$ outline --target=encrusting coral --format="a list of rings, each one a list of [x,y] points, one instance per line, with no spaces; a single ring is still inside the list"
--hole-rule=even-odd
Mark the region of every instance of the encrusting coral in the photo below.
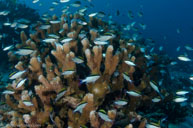
[[[44,24],[39,22],[36,27],[36,33],[30,34],[28,38],[25,33],[21,32],[21,43],[16,46],[17,50],[27,47],[34,51],[29,55],[15,55],[13,51],[8,53],[11,62],[17,62],[15,68],[20,71],[26,70],[26,73],[14,80],[7,88],[14,90],[14,94],[6,94],[5,96],[7,104],[12,108],[16,115],[12,114],[12,118],[8,118],[11,123],[6,127],[15,126],[38,127],[54,127],[63,128],[61,127],[77,128],[85,126],[89,126],[95,128],[109,128],[117,124],[118,119],[125,118],[133,121],[125,123],[126,128],[132,128],[134,122],[139,122],[139,128],[145,128],[145,121],[135,112],[137,108],[143,106],[142,102],[151,97],[147,92],[143,98],[128,95],[125,91],[148,91],[149,87],[149,77],[145,71],[146,63],[147,59],[144,57],[144,53],[140,51],[133,40],[133,45],[127,45],[132,41],[127,39],[124,40],[117,36],[118,32],[109,25],[99,19],[92,17],[88,23],[83,25],[79,21],[82,16],[78,14],[68,16],[66,15],[61,15],[61,21],[55,16],[49,21],[46,22],[51,24],[47,30],[41,30],[40,27]],[[108,45],[99,45],[94,43],[100,36],[104,40],[107,38]],[[125,99],[128,105],[117,107],[114,103],[115,100],[120,100]],[[107,113],[105,115],[106,120],[101,117],[99,113],[99,109],[104,109]],[[18,82],[23,79],[28,79],[20,88],[16,88]],[[61,37],[59,38],[47,38],[50,34]],[[129,61],[136,64],[135,66],[127,64],[125,61]],[[124,78],[125,73],[131,80],[132,82],[128,82],[128,79]],[[96,28],[104,28],[103,32],[99,32]],[[64,17],[69,19],[72,22],[65,22]],[[96,80],[92,80],[94,76],[98,76]],[[139,77],[135,74],[142,74]],[[80,63],[74,59],[79,59]],[[137,79],[138,83],[133,82]]]

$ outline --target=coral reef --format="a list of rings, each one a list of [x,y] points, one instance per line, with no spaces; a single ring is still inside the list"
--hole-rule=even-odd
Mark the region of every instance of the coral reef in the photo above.
[[[10,62],[16,63],[15,68],[18,71],[26,71],[20,76],[7,85],[7,90],[13,91],[14,93],[5,94],[6,103],[12,108],[11,112],[4,113],[4,119],[7,118],[7,128],[12,127],[46,127],[48,128],[53,127],[64,128],[62,127],[75,128],[86,127],[101,128],[109,128],[118,126],[128,128],[138,127],[139,128],[145,128],[145,123],[149,120],[148,116],[144,116],[137,111],[151,108],[156,103],[152,103],[152,99],[159,95],[149,84],[152,80],[157,81],[159,78],[159,71],[156,66],[148,67],[148,60],[145,56],[145,53],[141,51],[138,45],[139,41],[134,41],[130,39],[124,39],[118,36],[119,32],[102,20],[92,17],[86,25],[81,24],[80,19],[84,19],[80,14],[68,15],[64,14],[59,18],[55,16],[47,22],[51,27],[44,30],[40,29],[44,23],[39,22],[35,27],[36,33],[31,33],[28,37],[25,32],[21,32],[21,43],[16,45],[16,50],[28,48],[34,52],[26,55],[18,55],[11,51],[8,54]],[[158,90],[165,98],[162,102],[169,102],[173,99],[163,87]],[[124,99],[127,105],[116,105],[115,101]],[[17,85],[22,79],[27,79],[24,84],[19,87]],[[48,37],[51,33],[53,37],[59,36],[59,38],[52,38]],[[151,57],[157,62],[156,55]],[[129,90],[134,95],[127,95]],[[102,45],[105,41],[109,45]],[[69,21],[64,21],[65,17]],[[100,32],[99,28],[104,28]],[[95,45],[96,41],[100,44]],[[139,97],[135,96],[137,92]]]

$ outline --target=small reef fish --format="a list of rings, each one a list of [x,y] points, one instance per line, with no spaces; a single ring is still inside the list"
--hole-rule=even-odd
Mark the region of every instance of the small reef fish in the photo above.
[[[93,17],[97,15],[99,13],[96,12],[94,13],[92,13],[87,16],[92,17]]]
[[[60,41],[62,43],[67,43],[73,40],[72,38],[67,38]]]
[[[179,103],[187,101],[188,99],[184,97],[178,97],[174,99],[173,100],[173,101]]]
[[[193,48],[187,45],[183,47],[187,48],[186,49],[186,50],[191,51],[193,51]]]
[[[5,92],[4,90],[2,94],[14,94],[15,92],[11,90],[5,90]]]
[[[150,81],[150,86],[158,93],[160,93],[159,89],[155,82],[154,81]]]
[[[182,91],[177,91],[176,94],[179,95],[185,95],[189,93],[190,92],[186,91],[180,90]]]
[[[22,56],[26,56],[31,54],[35,51],[31,49],[20,49],[14,53]]]
[[[40,1],[38,0],[33,0],[32,3],[34,3],[34,4]]]
[[[117,100],[113,102],[115,103],[113,104],[120,106],[128,105],[126,104],[129,103],[125,100]]]
[[[142,96],[141,95],[140,92],[134,91],[127,91],[126,93],[131,96],[138,97]]]
[[[84,103],[79,104],[73,112],[75,113],[76,112],[80,112],[81,114],[84,108],[88,103],[86,102],[82,102]]]
[[[92,75],[85,78],[85,79],[80,82],[82,83],[94,83],[101,77],[98,75]]]
[[[110,119],[105,111],[106,110],[100,109],[98,113],[99,117],[103,120],[107,122],[112,122],[112,120]]]
[[[5,51],[10,50],[15,47],[13,46],[15,45],[11,45],[6,47],[2,50]]]
[[[58,20],[54,20],[56,21],[50,21],[51,24],[59,24],[61,22]]]
[[[17,24],[17,28],[24,29],[28,28],[28,25],[24,24]]]
[[[131,83],[134,82],[130,79],[129,75],[125,72],[123,74],[123,78],[127,81]]]
[[[157,98],[153,98],[152,101],[152,102],[156,103],[161,101],[161,98],[159,97],[155,97]]]
[[[13,79],[11,80],[19,78],[27,71],[25,70],[21,71],[15,72],[9,75],[9,79]]]
[[[24,86],[24,84],[27,79],[22,79],[24,80],[21,80],[17,83],[16,88],[18,88],[22,86],[23,84]]]
[[[191,59],[185,56],[181,55],[182,56],[178,56],[178,59],[182,61],[187,61],[185,62],[191,61]]]
[[[56,39],[51,38],[47,38],[47,39],[42,40],[43,42],[48,43],[56,42]]]
[[[172,65],[176,65],[178,63],[175,61],[173,61],[169,64]]]
[[[106,41],[102,41],[96,40],[93,42],[97,45],[107,45],[109,43]]]
[[[71,75],[75,73],[75,70],[67,70],[65,71],[60,75],[68,76]]]
[[[193,76],[192,74],[189,78],[189,79],[193,81]]]
[[[161,128],[160,124],[158,123],[154,123],[150,122],[152,123],[147,123],[146,126],[146,128]]]
[[[50,28],[52,26],[50,25],[41,25],[39,28],[39,29],[44,30],[46,30]]]
[[[24,104],[27,106],[33,106],[33,103],[30,101],[24,100],[23,103]]]
[[[124,61],[127,65],[132,66],[137,66],[131,61]]]
[[[81,6],[81,2],[80,1],[76,1],[70,5],[73,7],[80,7]]]
[[[97,41],[104,41],[104,42],[109,40],[115,37],[114,35],[110,36],[106,35],[105,36],[101,36],[95,39]]]
[[[72,57],[72,61],[76,63],[77,64],[79,64],[84,63],[84,59],[81,57],[74,57],[73,59]]]
[[[60,0],[61,3],[65,3],[71,1],[69,0]]]
[[[66,92],[66,89],[64,87],[57,95],[55,99],[55,103],[56,102],[64,96]]]
[[[60,37],[54,34],[48,34],[48,37],[52,38],[59,39]]]

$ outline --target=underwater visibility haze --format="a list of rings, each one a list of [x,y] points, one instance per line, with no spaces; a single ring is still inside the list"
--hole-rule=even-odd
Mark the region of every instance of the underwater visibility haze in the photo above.
[[[1,56],[0,67],[0,127],[3,128],[193,128],[193,99],[192,95],[193,85],[193,0],[187,0],[185,1],[179,0],[83,0],[0,0],[0,52]]]

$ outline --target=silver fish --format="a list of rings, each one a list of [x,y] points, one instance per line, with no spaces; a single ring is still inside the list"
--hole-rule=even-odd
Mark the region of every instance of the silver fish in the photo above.
[[[23,101],[23,105],[24,104],[27,106],[33,106],[33,103],[30,101]]]
[[[133,91],[127,91],[126,93],[130,95],[130,96],[139,97],[141,96],[141,94],[137,92]]]
[[[81,114],[84,108],[87,104],[86,101],[85,103],[79,104],[73,112],[75,113],[76,112],[80,112]]]
[[[24,80],[19,81],[16,86],[16,88],[18,88],[22,86],[25,82],[27,79],[22,79]]]
[[[94,76],[89,76],[84,79],[84,81],[83,79],[81,83],[85,83],[83,82],[88,83],[95,83],[95,81],[96,81],[101,77],[98,75],[92,75]]]
[[[34,51],[35,50],[27,49],[20,49],[14,53],[22,56],[24,56],[29,55],[33,53]]]
[[[127,65],[132,66],[137,66],[131,61],[124,61]]]
[[[22,70],[24,71],[19,71],[13,74],[11,74],[9,79],[16,79],[21,77],[26,71],[27,70]]]
[[[188,99],[184,97],[178,97],[174,99],[173,100],[173,101],[179,103],[187,101]]]

